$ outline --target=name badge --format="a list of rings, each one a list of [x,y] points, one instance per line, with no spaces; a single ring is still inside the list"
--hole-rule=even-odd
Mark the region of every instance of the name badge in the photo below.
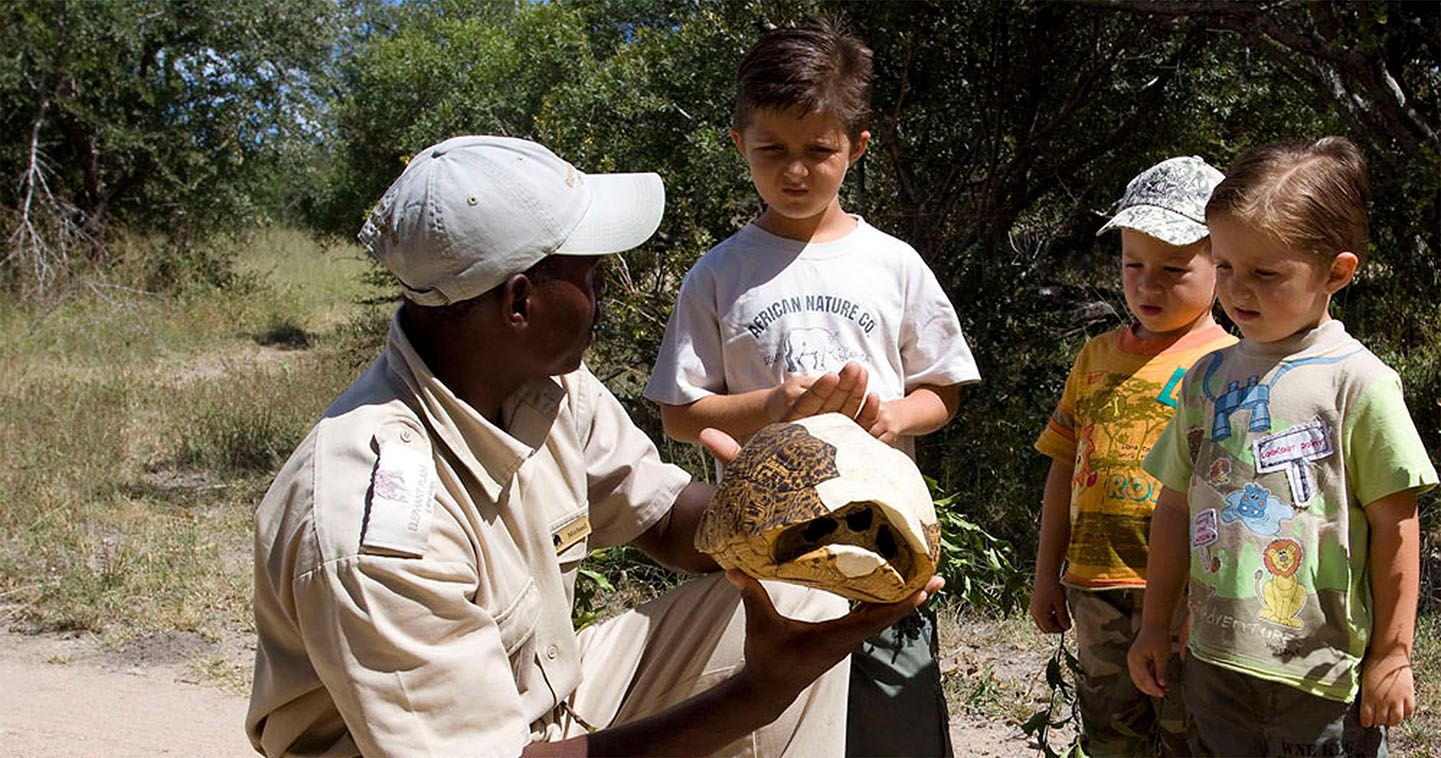
[[[592,530],[588,515],[588,513],[582,512],[576,519],[560,527],[553,535],[553,544],[558,555],[581,541],[591,534]]]

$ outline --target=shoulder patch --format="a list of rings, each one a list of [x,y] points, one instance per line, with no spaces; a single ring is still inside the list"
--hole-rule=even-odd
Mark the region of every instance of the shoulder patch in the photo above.
[[[428,542],[436,483],[434,464],[427,445],[418,443],[419,434],[403,432],[395,438],[377,435],[379,454],[372,477],[370,496],[362,530],[361,545],[362,551],[413,557],[423,557]]]

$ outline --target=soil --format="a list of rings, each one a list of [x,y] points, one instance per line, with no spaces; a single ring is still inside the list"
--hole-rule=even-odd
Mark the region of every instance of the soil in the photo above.
[[[166,634],[115,650],[105,650],[85,636],[24,635],[0,632],[0,741],[6,755],[24,758],[47,756],[104,756],[108,758],[140,758],[144,756],[254,756],[243,730],[246,699],[238,694],[224,692],[189,668],[187,662],[210,644],[193,635]]]
[[[148,638],[117,649],[105,649],[89,636],[0,632],[0,744],[6,757],[29,758],[56,756],[103,756],[107,758],[139,758],[149,756],[225,757],[254,755],[243,731],[246,695],[224,689],[193,667],[197,657],[221,655],[239,666],[250,653],[243,644],[214,644],[192,634],[170,633]],[[983,715],[953,717],[952,736],[956,756],[1002,757],[1028,752],[1019,729]]]

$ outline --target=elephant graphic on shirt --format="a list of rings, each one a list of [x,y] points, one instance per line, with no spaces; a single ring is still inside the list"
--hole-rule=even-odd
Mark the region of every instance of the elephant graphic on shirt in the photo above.
[[[787,372],[792,374],[803,373],[822,373],[842,364],[846,360],[847,352],[835,333],[820,327],[812,327],[790,330],[786,335],[783,351]]]

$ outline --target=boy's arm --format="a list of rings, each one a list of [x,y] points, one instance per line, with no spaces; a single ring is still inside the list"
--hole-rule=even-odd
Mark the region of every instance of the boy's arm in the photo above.
[[[882,402],[874,392],[866,398],[856,421],[875,437],[886,443],[892,443],[897,436],[920,436],[937,430],[952,418],[958,408],[959,396],[959,385],[919,385],[903,398]]]
[[[1032,595],[1029,608],[1030,613],[1038,628],[1044,633],[1058,633],[1068,630],[1071,624],[1066,607],[1065,595],[1060,580],[1061,565],[1068,548],[1071,528],[1070,517],[1070,483],[1074,468],[1053,458],[1047,479],[1043,497],[1040,538],[1037,553]]]
[[[1171,651],[1171,628],[1176,604],[1181,598],[1189,576],[1189,502],[1186,494],[1163,486],[1152,515],[1142,627],[1128,654],[1130,677],[1137,688],[1155,697],[1164,697],[1167,687],[1166,673]]]
[[[1374,612],[1371,639],[1363,666],[1360,717],[1362,726],[1395,725],[1411,714],[1415,706],[1415,688],[1411,660],[1419,585],[1419,528],[1415,489],[1406,489],[1379,499],[1364,507],[1370,528],[1369,567]]]
[[[717,394],[708,396],[686,405],[661,404],[662,425],[667,435],[681,442],[697,442],[702,429],[714,427],[742,440],[770,423],[837,411],[853,418],[860,410],[868,380],[868,371],[858,363],[850,362],[840,370],[817,377],[794,375],[775,387],[734,394]]]

